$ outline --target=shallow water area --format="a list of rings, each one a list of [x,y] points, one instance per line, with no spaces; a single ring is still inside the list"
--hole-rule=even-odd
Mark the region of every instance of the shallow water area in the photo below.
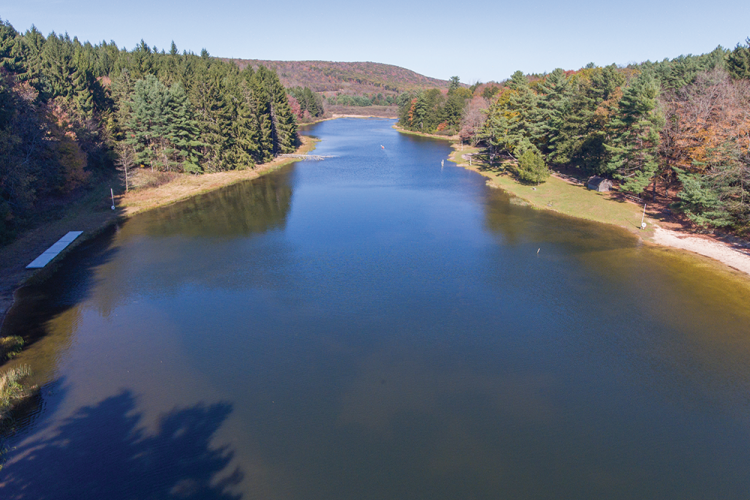
[[[477,174],[442,162],[451,151],[446,143],[395,132],[391,120],[340,119],[317,124],[306,132],[322,139],[314,153],[333,158],[295,164],[254,180],[135,217],[75,251],[49,282],[23,291],[3,333],[23,335],[31,346],[9,365],[29,364],[43,390],[10,443],[6,466],[0,471],[0,498],[241,498],[245,499],[444,498],[746,498],[750,483],[750,289],[746,282],[688,255],[647,247],[626,231],[513,204]]]

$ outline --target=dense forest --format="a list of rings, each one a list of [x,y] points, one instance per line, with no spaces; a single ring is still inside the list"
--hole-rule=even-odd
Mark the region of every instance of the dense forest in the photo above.
[[[308,108],[293,110],[287,92],[274,72],[263,67],[241,69],[235,64],[210,57],[205,50],[199,55],[179,52],[174,43],[167,52],[142,42],[133,51],[117,47],[113,42],[94,45],[53,33],[46,37],[34,28],[20,34],[7,22],[0,21],[0,243],[10,239],[42,210],[50,211],[50,203],[62,203],[78,192],[113,173],[115,166],[125,172],[132,168],[154,172],[178,172],[197,173],[249,168],[295,149],[298,143],[296,114],[314,113],[315,99],[299,101]]]
[[[698,225],[729,228],[742,232],[750,231],[750,42],[729,51],[720,47],[710,53],[622,67],[589,65],[577,71],[556,70],[546,75],[527,75],[517,72],[500,84],[473,85],[471,96],[457,95],[457,80],[447,93],[435,89],[400,98],[400,125],[410,130],[448,134],[459,132],[463,141],[485,147],[492,158],[525,159],[526,164],[538,156],[552,169],[564,169],[582,176],[598,175],[617,180],[620,190],[652,198],[675,199],[672,206]]]
[[[427,78],[399,67],[371,63],[273,62],[281,75],[257,61],[232,61],[178,51],[174,43],[167,51],[141,43],[131,51],[111,43],[93,44],[53,33],[46,37],[33,27],[22,34],[0,19],[0,243],[8,241],[42,212],[49,212],[119,170],[123,173],[200,173],[249,168],[297,148],[297,123],[322,118],[328,106],[398,106],[399,126],[409,130],[459,136],[465,142],[485,147],[490,158],[517,160],[541,173],[549,167],[585,176],[598,175],[614,179],[621,191],[674,201],[673,207],[697,224],[746,232],[750,227],[750,41],[729,51],[720,47],[708,54],[626,66],[588,66],[575,71],[558,70],[538,76],[516,72],[505,82],[465,86],[455,76],[448,82]]]
[[[472,91],[460,85],[459,77],[452,77],[448,89],[445,93],[438,88],[428,90],[405,92],[398,97],[399,113],[399,123],[403,128],[428,133],[442,133],[448,135],[456,134],[460,127],[467,102],[472,96]]]

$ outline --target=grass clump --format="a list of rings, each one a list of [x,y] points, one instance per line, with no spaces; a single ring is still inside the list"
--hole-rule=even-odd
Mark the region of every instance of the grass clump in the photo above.
[[[31,374],[30,368],[26,365],[21,366],[9,369],[4,373],[0,375],[0,417],[5,417],[15,401],[23,398],[26,392],[20,381]]]
[[[21,351],[24,344],[23,338],[19,336],[9,336],[7,337],[0,338],[0,358],[4,360],[7,359],[11,359],[17,355]]]
[[[26,365],[22,365],[8,370],[0,375],[0,469],[1,471],[9,450],[4,442],[4,438],[13,432],[15,427],[14,425],[15,421],[11,414],[15,407],[24,399],[31,394],[30,389],[25,387],[21,383],[20,381],[31,374],[30,368]]]

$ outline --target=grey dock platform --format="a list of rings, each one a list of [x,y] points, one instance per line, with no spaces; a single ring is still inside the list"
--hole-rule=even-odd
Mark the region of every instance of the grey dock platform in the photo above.
[[[82,231],[70,231],[29,264],[25,268],[32,269],[43,268],[71,243],[84,232]]]

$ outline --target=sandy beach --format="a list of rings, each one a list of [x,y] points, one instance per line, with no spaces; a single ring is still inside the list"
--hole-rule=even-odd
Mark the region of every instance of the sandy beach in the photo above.
[[[746,274],[750,275],[750,249],[734,246],[727,243],[666,229],[656,226],[653,238],[653,242],[660,245],[671,247],[691,252],[711,258]]]

